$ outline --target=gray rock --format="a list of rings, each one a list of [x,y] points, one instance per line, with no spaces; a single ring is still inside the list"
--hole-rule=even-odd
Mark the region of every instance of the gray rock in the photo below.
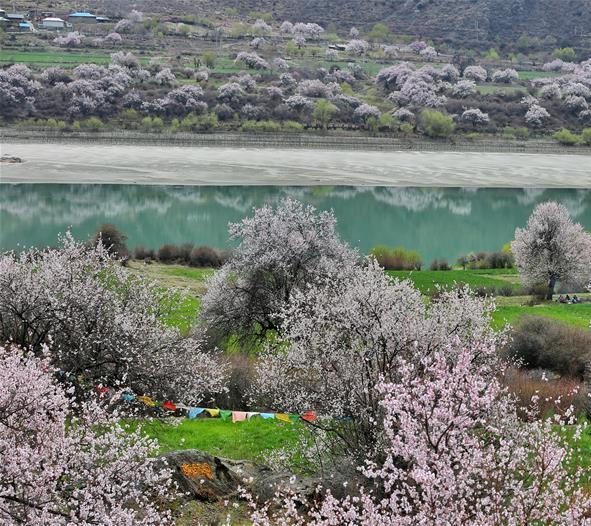
[[[309,499],[313,498],[320,480],[312,477],[298,477],[286,472],[278,472],[265,465],[249,461],[227,459],[214,456],[199,450],[182,450],[165,454],[164,458],[170,467],[174,470],[175,478],[182,489],[188,492],[190,498],[212,502],[239,497],[238,489],[242,488],[260,501],[265,501],[271,499],[277,490],[291,490]]]

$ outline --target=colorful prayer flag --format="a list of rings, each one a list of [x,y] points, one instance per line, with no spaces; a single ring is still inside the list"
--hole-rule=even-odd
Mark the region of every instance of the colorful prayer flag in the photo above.
[[[214,409],[206,408],[205,410],[211,417],[215,417],[219,416],[220,412],[220,410],[218,409]]]
[[[222,419],[224,419],[229,417],[232,415],[232,411],[230,410],[220,410],[220,415]]]
[[[150,407],[154,407],[156,406],[156,402],[149,397],[147,396],[141,396],[137,398],[139,399],[138,400],[142,402],[146,405]]]
[[[317,419],[316,414],[312,411],[308,411],[301,415],[301,419],[302,419],[309,422],[315,421]]]
[[[202,408],[197,408],[191,407],[188,412],[188,417],[189,419],[193,419],[197,418],[197,416],[204,412],[204,409]]]
[[[232,411],[232,422],[246,421],[247,417],[247,413],[242,411]]]
[[[288,422],[290,422],[290,419],[288,414],[282,413],[277,413],[275,416],[275,418],[281,421]]]
[[[175,411],[177,410],[177,406],[171,401],[167,401],[162,404],[162,406],[163,408],[171,411]]]
[[[273,413],[260,413],[261,418],[266,419],[273,419],[275,418],[275,414]]]

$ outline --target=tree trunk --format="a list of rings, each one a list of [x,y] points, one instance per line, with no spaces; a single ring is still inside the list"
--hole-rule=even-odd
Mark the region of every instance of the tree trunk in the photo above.
[[[548,290],[547,294],[546,299],[551,301],[553,298],[556,281],[556,278],[553,277],[549,279],[548,286]]]

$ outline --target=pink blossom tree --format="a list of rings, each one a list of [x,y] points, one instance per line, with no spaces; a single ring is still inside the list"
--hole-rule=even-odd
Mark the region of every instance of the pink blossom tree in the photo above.
[[[126,386],[141,394],[147,393],[167,399],[172,398],[199,401],[207,393],[223,390],[224,368],[215,355],[204,352],[198,339],[183,336],[180,331],[165,324],[177,301],[183,302],[184,295],[178,291],[161,289],[156,283],[134,278],[113,258],[102,244],[92,247],[77,242],[68,234],[62,238],[60,248],[41,251],[30,250],[19,255],[9,253],[0,257],[0,341],[10,341],[39,356],[46,344],[51,344],[50,360],[54,367],[79,378],[79,394],[100,383],[111,387]]]
[[[176,77],[174,73],[168,68],[164,68],[155,75],[154,79],[156,83],[164,86],[170,86],[176,82]]]
[[[262,70],[266,69],[270,69],[270,64],[256,53],[243,52],[239,52],[236,57],[235,62],[242,62],[248,66],[249,68]]]
[[[504,70],[497,70],[493,72],[492,77],[492,81],[496,83],[504,83],[509,84],[519,79],[519,75],[518,75],[517,71],[511,68],[508,68]]]
[[[464,98],[472,96],[476,94],[477,90],[475,82],[471,80],[461,80],[451,87],[451,91],[454,96],[460,98]]]
[[[318,213],[312,206],[307,207],[291,199],[285,199],[275,209],[268,205],[254,211],[254,215],[236,224],[229,224],[230,237],[241,242],[226,264],[213,277],[209,283],[208,291],[203,298],[203,317],[213,331],[223,334],[262,335],[278,328],[280,321],[278,313],[296,291],[307,286],[340,267],[350,265],[356,258],[356,253],[341,241],[335,231],[335,217],[329,212]]]
[[[465,68],[463,73],[463,77],[467,79],[476,81],[477,82],[484,82],[487,80],[488,76],[486,69],[480,66],[469,66]]]
[[[0,495],[0,522],[7,525],[25,524],[29,526],[59,526],[108,524],[114,526],[156,526],[172,524],[172,518],[165,505],[177,497],[178,491],[172,480],[172,471],[154,456],[159,445],[142,434],[141,429],[132,431],[120,424],[118,415],[108,413],[95,400],[75,405],[51,373],[53,369],[47,360],[36,358],[15,346],[0,346]]]
[[[488,114],[483,112],[477,108],[471,108],[464,111],[461,116],[461,120],[469,123],[474,126],[485,125],[489,123],[490,119]]]
[[[550,117],[549,112],[543,107],[538,104],[532,104],[528,109],[525,115],[525,121],[527,125],[533,128],[541,128],[547,121]]]
[[[348,42],[345,47],[345,51],[352,54],[357,55],[362,55],[366,54],[369,50],[370,46],[368,42],[364,40],[354,39]]]
[[[588,280],[591,276],[591,237],[579,223],[573,223],[567,208],[563,205],[553,202],[547,202],[537,206],[530,217],[525,228],[517,228],[515,232],[515,239],[512,243],[512,250],[518,270],[524,284],[531,285],[542,283],[547,284],[547,299],[552,300],[556,283],[560,281],[569,281],[573,282]]]
[[[329,494],[316,505],[309,506],[307,514],[301,511],[302,497],[297,495],[276,500],[279,510],[267,506],[253,510],[254,525],[289,524],[293,526],[328,526],[337,524],[395,526],[426,524],[437,526],[492,526],[545,524],[590,526],[591,499],[582,487],[584,476],[583,469],[568,469],[573,462],[575,450],[564,442],[565,424],[574,424],[572,412],[564,419],[536,420],[535,409],[528,411],[528,419],[519,418],[515,403],[488,368],[475,367],[476,362],[485,361],[496,362],[496,348],[475,342],[464,347],[456,336],[450,335],[440,345],[423,353],[401,359],[395,379],[379,384],[376,389],[380,397],[379,405],[383,413],[385,452],[379,460],[368,459],[361,469],[373,490],[361,490],[359,495],[338,499]],[[574,428],[575,445],[580,439],[582,428]]]

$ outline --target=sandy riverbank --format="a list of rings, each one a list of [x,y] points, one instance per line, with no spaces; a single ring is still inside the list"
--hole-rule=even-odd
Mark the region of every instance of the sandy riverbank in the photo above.
[[[9,142],[2,145],[1,154],[23,158],[22,164],[3,164],[0,168],[0,181],[8,183],[86,183],[204,185],[328,185],[375,186],[548,187],[591,188],[591,155],[425,151],[350,151],[306,149],[120,145],[80,143],[55,143]]]

